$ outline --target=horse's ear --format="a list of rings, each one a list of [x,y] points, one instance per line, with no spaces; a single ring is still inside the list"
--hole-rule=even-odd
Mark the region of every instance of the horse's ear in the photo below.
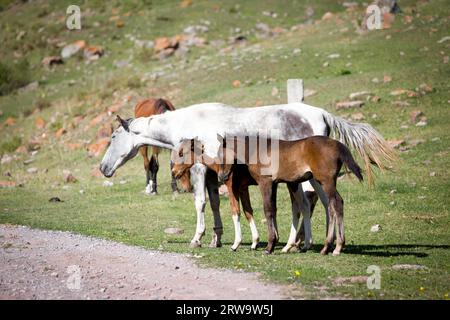
[[[118,115],[117,114],[117,119],[122,127],[128,132],[129,132],[129,126],[128,122],[124,120]]]
[[[197,136],[192,139],[191,140],[191,151],[194,151],[195,147],[195,146],[196,141],[198,141],[198,136]]]
[[[220,143],[223,148],[227,147],[226,146],[226,141],[224,137],[223,137],[219,134],[217,134],[217,139]]]

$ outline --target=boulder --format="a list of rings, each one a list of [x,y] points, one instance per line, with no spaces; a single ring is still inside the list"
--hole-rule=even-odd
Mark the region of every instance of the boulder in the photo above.
[[[359,108],[363,106],[365,102],[358,100],[354,101],[344,101],[336,103],[336,110],[352,108]]]
[[[43,58],[42,63],[45,67],[50,67],[56,65],[62,64],[64,63],[62,58],[59,56],[49,56]]]
[[[63,59],[67,59],[81,51],[81,50],[85,48],[86,44],[87,43],[83,40],[79,40],[71,44],[64,46],[61,52],[61,56]]]

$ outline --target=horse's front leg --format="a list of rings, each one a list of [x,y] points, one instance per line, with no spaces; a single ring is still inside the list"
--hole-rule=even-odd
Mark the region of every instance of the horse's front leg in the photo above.
[[[289,183],[287,184],[290,196],[292,208],[292,221],[291,225],[290,234],[286,245],[282,250],[283,253],[287,253],[292,249],[297,247],[296,238],[297,240],[298,227],[300,212],[299,204],[295,197],[295,193],[298,189],[298,184],[291,184]]]
[[[205,232],[205,218],[204,216],[205,212],[206,196],[205,192],[206,172],[206,166],[197,162],[190,170],[191,176],[194,189],[194,199],[197,216],[197,223],[195,235],[191,241],[191,247],[201,247],[201,239]]]
[[[206,186],[208,193],[210,204],[213,213],[214,221],[214,229],[213,227],[214,232],[211,243],[210,242],[210,247],[222,247],[221,239],[223,232],[223,227],[220,214],[220,198],[218,190],[218,180],[217,173],[212,170],[207,170],[206,175]]]
[[[151,195],[156,195],[157,193],[157,173],[159,169],[158,153],[154,153],[151,157],[149,165],[149,179],[148,184],[145,192]]]
[[[235,237],[234,242],[231,248],[232,251],[236,251],[240,245],[242,241],[242,237],[240,219],[240,215],[239,194],[239,190],[237,186],[232,183],[233,179],[231,175],[227,182],[226,180],[226,185],[229,191],[229,199],[232,213],[232,217],[234,225],[235,233]]]
[[[171,179],[171,188],[173,193],[178,193],[179,189],[178,191],[177,182],[175,176],[172,170],[172,169],[174,165],[173,161],[170,161],[170,165]]]

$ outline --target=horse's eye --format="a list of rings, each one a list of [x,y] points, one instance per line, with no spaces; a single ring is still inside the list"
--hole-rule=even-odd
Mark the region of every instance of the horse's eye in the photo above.
[[[183,151],[179,151],[179,157],[183,157]]]
[[[117,136],[113,135],[112,138],[113,139]]]

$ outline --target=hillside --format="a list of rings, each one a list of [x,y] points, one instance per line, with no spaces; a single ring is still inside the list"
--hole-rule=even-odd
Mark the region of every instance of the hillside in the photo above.
[[[261,1],[161,1],[84,1],[81,5],[81,30],[66,29],[66,10],[71,1],[0,1],[0,158],[0,223],[22,224],[38,228],[72,231],[156,249],[197,254],[200,264],[259,272],[267,279],[290,284],[309,297],[448,299],[450,268],[449,166],[450,48],[450,7],[447,0],[398,1],[402,11],[380,30],[365,32],[360,29],[366,7],[361,2],[273,0]],[[307,91],[305,102],[354,121],[370,123],[398,149],[401,160],[391,171],[377,174],[373,190],[347,177],[340,181],[340,192],[344,198],[348,243],[342,257],[322,257],[317,254],[325,232],[323,208],[318,207],[313,218],[315,249],[305,254],[263,256],[262,251],[250,252],[246,247],[250,240],[250,230],[243,226],[244,244],[237,253],[229,253],[233,232],[228,201],[222,197],[221,210],[225,226],[224,249],[190,249],[189,242],[195,227],[195,212],[191,194],[173,196],[170,192],[168,153],[164,152],[160,157],[159,196],[144,197],[144,176],[142,160],[138,157],[119,170],[111,180],[115,185],[107,187],[97,169],[110,135],[115,116],[130,117],[137,101],[147,97],[165,97],[181,108],[196,103],[217,101],[243,107],[253,107],[286,102],[286,79],[303,78]],[[383,271],[383,284],[381,290],[368,290],[363,282],[353,282],[351,277],[365,276],[368,265],[379,265]],[[290,206],[288,193],[281,187],[279,198],[281,243],[286,241],[289,228]],[[252,189],[252,197],[259,228],[265,239],[265,227],[262,221],[262,206],[257,189]],[[367,91],[356,98],[364,103],[358,108],[340,108],[338,103],[351,100],[349,95]],[[392,267],[399,264],[424,265],[426,270],[397,270]],[[70,57],[60,59],[63,49],[70,45],[82,48]],[[211,235],[212,217],[208,206],[205,244]],[[168,235],[163,232],[166,227],[184,228],[184,234]],[[380,232],[370,232],[371,227],[378,224],[383,228]],[[51,197],[59,197],[64,202],[48,202]]]

